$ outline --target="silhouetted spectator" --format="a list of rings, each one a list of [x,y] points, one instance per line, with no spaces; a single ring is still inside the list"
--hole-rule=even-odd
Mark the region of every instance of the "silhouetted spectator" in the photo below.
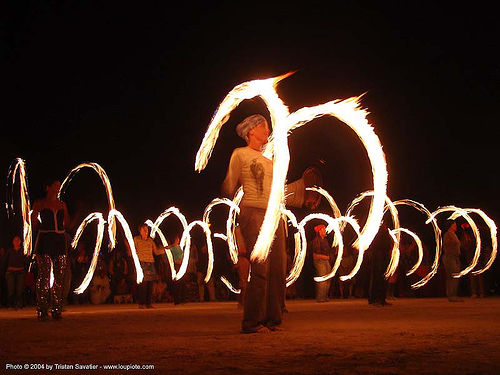
[[[216,301],[214,283],[213,279],[213,275],[206,284],[205,280],[208,264],[208,248],[206,244],[202,245],[198,253],[196,266],[197,276],[198,291],[199,295],[199,301],[201,302],[205,301],[205,288],[207,289],[209,301]]]
[[[345,246],[343,250],[343,254],[339,269],[337,273],[341,276],[348,275],[354,268],[356,261],[354,254],[354,251],[351,246]],[[354,296],[353,292],[356,282],[356,275],[350,279],[343,281],[339,280],[339,286],[340,298],[353,298]]]
[[[128,265],[126,260],[121,250],[115,249],[113,256],[109,263],[109,272],[111,279],[111,290],[113,295],[122,294],[128,294],[129,292],[127,282],[128,269]]]
[[[443,256],[442,254],[443,263],[446,274],[446,294],[450,302],[460,302],[463,300],[457,297],[459,280],[453,276],[459,272],[461,267],[460,260],[460,242],[456,234],[457,228],[456,222],[452,221],[448,224],[448,228],[445,233],[443,239]]]
[[[311,247],[313,254],[313,262],[317,277],[324,276],[330,273],[331,269],[330,262],[329,263],[330,258],[331,248],[326,238],[326,226],[321,224],[314,227],[316,235],[311,243]],[[316,302],[328,302],[328,294],[330,286],[330,279],[322,282],[316,282]]]
[[[139,308],[152,308],[152,294],[153,282],[157,277],[157,271],[156,273],[154,254],[158,251],[155,243],[151,237],[149,237],[149,229],[146,224],[142,224],[139,228],[140,235],[134,237],[134,243],[144,276],[142,283],[137,285],[137,297]]]
[[[15,236],[12,241],[12,247],[7,252],[7,258],[6,262],[7,268],[5,276],[6,277],[8,292],[8,300],[9,306],[16,309],[24,306],[23,298],[25,281],[25,264],[26,258],[21,247],[21,240],[19,236]]]
[[[107,267],[104,261],[100,260],[96,268],[96,271],[89,286],[90,292],[90,300],[92,304],[102,304],[106,302],[111,294],[109,278],[107,272]]]
[[[177,234],[169,248],[172,254],[176,270],[178,272],[182,264],[183,258],[183,251],[180,245],[180,238]],[[173,288],[172,295],[173,293],[174,304],[176,305],[184,302],[185,296],[185,280],[182,278],[178,280],[174,280],[172,287]]]
[[[386,297],[387,281],[385,277],[385,273],[388,266],[392,249],[392,241],[388,233],[387,227],[383,222],[380,228],[369,248],[365,254],[367,262],[369,265],[370,276],[368,296],[368,303],[378,306],[390,305],[386,301]]]
[[[72,262],[72,276],[71,290],[73,291],[80,286],[84,279],[86,275],[90,265],[90,260],[89,256],[86,251],[86,245],[84,241],[79,241],[78,245],[76,249],[76,256]],[[79,294],[72,292],[71,296],[74,304],[84,304],[89,302],[89,291],[85,290],[83,293]]]

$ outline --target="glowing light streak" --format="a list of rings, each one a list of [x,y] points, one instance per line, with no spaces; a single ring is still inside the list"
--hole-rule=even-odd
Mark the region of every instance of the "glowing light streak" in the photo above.
[[[226,223],[226,233],[224,240],[228,241],[230,257],[234,264],[236,264],[238,260],[238,252],[236,242],[234,239],[234,221],[236,213],[239,213],[239,209],[238,205],[241,200],[242,194],[242,189],[240,189],[237,193],[235,199],[238,203],[235,202],[226,198],[217,198],[213,200],[209,204],[205,209],[202,221],[210,226],[210,214],[213,208],[218,205],[227,205],[230,209]],[[232,242],[227,240],[232,237]],[[241,194],[239,192],[241,190]]]
[[[294,283],[300,275],[304,265],[306,252],[307,248],[307,241],[305,232],[304,227],[299,225],[297,221],[296,217],[291,211],[286,209],[283,206],[282,210],[283,214],[287,217],[291,224],[297,231],[294,235],[295,250],[294,254],[294,258],[290,272],[286,279],[286,285],[287,287]]]
[[[441,231],[435,219],[432,215],[430,211],[422,204],[418,202],[408,199],[404,199],[393,202],[395,206],[400,205],[406,205],[414,208],[426,215],[428,219],[425,224],[431,223],[433,228],[436,246],[434,259],[432,267],[430,272],[419,281],[411,285],[412,289],[416,289],[423,286],[436,274],[438,270],[441,253]]]
[[[214,259],[213,248],[210,229],[207,223],[197,220],[190,223],[185,229],[183,233],[181,238],[180,245],[183,250],[183,260],[180,268],[176,275],[175,279],[178,280],[183,277],[186,271],[189,260],[190,248],[191,237],[190,236],[190,232],[195,225],[200,226],[203,230],[205,234],[207,246],[208,258],[207,270],[206,274],[205,279],[206,284],[210,279],[213,268],[213,263]]]
[[[50,270],[49,283],[50,288],[52,288],[54,283],[55,277],[54,279],[53,264],[52,260],[50,260],[50,264],[51,266]]]
[[[383,152],[381,144],[371,125],[367,121],[368,112],[359,107],[359,101],[361,97],[354,97],[342,101],[336,100],[313,107],[300,109],[290,115],[289,123],[293,125],[287,130],[291,131],[316,118],[326,115],[334,117],[345,123],[358,135],[366,150],[372,167],[374,196],[371,204],[367,220],[361,232],[361,237],[363,240],[364,246],[368,247],[377,233],[379,229],[383,216],[386,194],[388,176],[386,167],[385,156]],[[359,248],[359,241],[355,241],[354,246]]]
[[[337,204],[333,198],[327,191],[320,187],[312,187],[306,188],[306,190],[313,191],[317,192],[325,198],[329,204],[331,208],[335,218],[338,218],[342,216],[340,209],[339,209]],[[336,236],[334,236],[332,244],[332,247],[337,246],[338,246],[338,240]]]
[[[153,225],[150,220],[145,222],[151,227],[150,233],[150,237],[154,239],[157,232],[160,233],[160,238],[164,247],[168,247],[168,243],[165,237],[159,228],[163,221],[167,218],[172,214],[177,217],[181,224],[184,230],[187,228],[188,224],[186,219],[184,215],[180,212],[178,208],[174,207],[169,207],[160,214],[155,221]],[[170,249],[165,250],[171,271],[173,281],[176,280],[177,272],[175,268],[175,264]]]
[[[477,275],[483,273],[491,267],[497,255],[497,228],[495,222],[485,214],[482,210],[478,209],[466,209],[465,211],[469,213],[474,213],[480,216],[485,222],[489,228],[492,245],[492,249],[489,260],[487,261],[485,266],[481,269],[472,272],[473,275]]]
[[[489,228],[490,232],[490,236],[492,245],[492,250],[490,256],[490,258],[483,269],[478,270],[471,273],[475,275],[482,273],[490,267],[496,256],[497,250],[497,230],[496,225],[482,210],[476,209],[463,209],[464,212],[468,213],[474,213],[478,215],[482,218]],[[451,215],[450,219],[455,220],[458,216],[462,216],[461,211],[456,211]],[[480,234],[478,229],[476,241]],[[473,268],[478,264],[477,263],[471,268]],[[479,253],[478,256],[479,259]]]
[[[7,194],[6,207],[8,216],[14,215],[13,189],[14,187],[16,172],[19,171],[19,180],[21,204],[21,213],[23,225],[23,242],[24,254],[27,256],[31,255],[32,251],[32,231],[31,212],[29,196],[27,186],[27,182],[25,161],[20,158],[16,158],[10,165],[7,178],[7,188],[6,190]],[[11,187],[9,190],[9,180]]]
[[[228,247],[231,259],[233,264],[237,264],[238,260],[238,248],[236,239],[235,234],[236,220],[236,216],[239,212],[239,204],[240,204],[244,194],[242,186],[240,187],[235,194],[233,201],[236,207],[232,206],[230,208],[227,221],[226,222],[226,232]]]
[[[263,80],[250,81],[236,86],[224,99],[213,116],[196,157],[195,170],[200,171],[205,168],[218,136],[221,127],[229,118],[230,112],[245,99],[251,99],[257,96],[261,97],[270,111],[274,147],[280,151],[275,153],[273,163],[273,180],[267,210],[255,245],[251,255],[251,261],[263,261],[267,258],[272,241],[280,219],[280,206],[284,198],[284,187],[289,161],[286,120],[289,113],[287,108],[278,96],[275,89],[278,82],[291,74],[287,74],[279,77]],[[270,158],[272,154],[266,149],[264,156]]]
[[[226,95],[214,114],[196,156],[195,170],[200,171],[206,167],[218,137],[221,128],[228,120],[231,112],[244,100],[260,97],[266,105],[271,117],[272,133],[262,155],[273,160],[273,178],[270,197],[262,226],[251,256],[251,261],[263,261],[267,258],[274,235],[281,219],[285,216],[294,228],[295,253],[292,269],[286,279],[288,286],[296,280],[302,271],[307,249],[307,244],[304,227],[312,219],[324,220],[328,224],[327,233],[334,232],[334,244],[339,246],[337,258],[329,274],[314,278],[319,282],[335,276],[343,256],[342,231],[348,223],[352,226],[358,237],[353,245],[359,249],[357,262],[350,274],[339,277],[341,281],[349,280],[358,272],[363,260],[363,255],[378,232],[386,209],[390,210],[395,229],[388,231],[394,240],[391,258],[385,276],[390,277],[395,271],[399,263],[399,242],[401,232],[413,237],[419,250],[418,261],[406,274],[413,274],[422,262],[423,252],[421,241],[416,234],[407,229],[399,227],[399,218],[396,205],[408,205],[427,215],[426,224],[433,224],[436,246],[434,261],[430,272],[411,287],[415,289],[426,284],[437,272],[441,251],[441,232],[434,217],[443,212],[452,212],[450,218],[464,217],[472,229],[476,240],[476,247],[472,263],[453,277],[459,277],[468,273],[479,274],[489,269],[496,258],[497,252],[497,229],[495,223],[480,209],[462,209],[452,206],[441,207],[432,214],[421,204],[407,199],[392,203],[386,195],[388,177],[384,154],[379,140],[367,118],[368,112],[360,107],[360,97],[332,101],[313,107],[305,107],[291,113],[275,91],[279,82],[292,73],[273,78],[250,81],[237,86]],[[366,150],[372,167],[373,191],[363,193],[352,202],[345,216],[342,216],[335,201],[327,191],[319,187],[307,188],[327,198],[334,216],[316,213],[310,214],[299,223],[293,213],[284,207],[285,182],[290,160],[287,136],[294,130],[321,116],[332,116],[345,123],[357,134]],[[174,207],[165,210],[154,223],[149,219],[146,223],[151,229],[152,239],[157,232],[165,248],[169,244],[159,227],[165,218],[174,213],[184,227],[180,245],[184,252],[181,268],[176,273],[171,251],[165,250],[172,272],[173,279],[178,280],[185,274],[188,265],[191,239],[190,232],[194,226],[199,225],[203,230],[206,237],[209,259],[205,281],[209,281],[213,268],[213,252],[209,220],[210,213],[216,205],[224,204],[230,208],[226,222],[226,234],[215,233],[213,238],[221,238],[227,242],[231,259],[236,264],[238,260],[238,248],[235,236],[236,220],[243,192],[240,187],[233,200],[216,198],[205,209],[202,221],[194,221],[189,224],[182,213]],[[137,283],[142,282],[143,275],[128,224],[122,214],[116,211],[110,182],[106,173],[97,163],[83,163],[72,169],[62,183],[57,197],[60,197],[71,180],[83,168],[90,168],[97,172],[106,190],[109,205],[108,222],[110,249],[114,248],[116,236],[116,219],[120,222],[131,250],[137,272]],[[27,255],[31,253],[32,239],[31,213],[25,173],[25,162],[17,158],[11,165],[8,175],[8,183],[14,184],[16,175],[19,170],[23,224],[24,251]],[[83,282],[75,292],[81,293],[89,284],[96,266],[104,233],[105,222],[101,213],[93,213],[88,216],[79,227],[72,244],[75,248],[86,225],[98,220],[98,231],[91,266]],[[477,265],[480,254],[480,232],[469,214],[478,214],[489,227],[492,246],[490,257],[482,269],[472,271]],[[349,213],[365,196],[372,196],[368,217],[362,229]],[[234,292],[238,291],[227,279],[222,277],[223,283]],[[7,196],[7,213],[13,212],[13,203]]]
[[[119,211],[115,209],[111,209],[108,214],[108,231],[110,242],[115,243],[116,239],[115,237],[116,235],[116,226],[114,226],[110,223],[115,223],[115,219],[117,219],[121,225],[125,235],[126,240],[130,249],[136,270],[136,280],[138,284],[142,282],[143,278],[143,272],[137,254],[133,238],[131,231],[127,222],[123,216]],[[114,244],[112,247],[114,248]]]
[[[335,234],[339,239],[338,252],[337,259],[330,273],[327,278],[321,277],[315,277],[315,281],[322,281],[326,280],[335,275],[337,269],[340,264],[341,259],[343,254],[343,242],[338,222],[337,220],[328,215],[320,213],[312,213],[303,218],[299,224],[299,228],[305,228],[305,225],[310,221],[316,219],[323,220],[328,224],[326,228],[326,233],[329,234],[333,230]]]
[[[398,267],[400,254],[399,253],[399,247],[400,235],[398,231],[395,232],[396,240],[394,242],[392,250],[389,264],[385,274],[386,279],[390,278],[394,273]],[[385,196],[386,205],[383,212],[388,208],[391,214],[392,222],[393,220],[394,229],[398,229],[400,228],[398,211],[395,206],[389,198]],[[367,191],[362,193],[352,201],[346,212],[346,216],[350,216],[353,209],[365,198],[369,196],[375,197],[375,191]],[[356,241],[354,246],[356,247]]]
[[[422,243],[419,237],[413,232],[405,228],[397,228],[399,229],[395,229],[389,230],[389,233],[393,239],[395,243],[399,242],[396,236],[397,233],[402,232],[403,232],[411,236],[416,243],[417,244],[418,252],[418,257],[417,261],[413,267],[405,274],[409,276],[415,272],[417,270],[421,263],[423,258],[423,250]]]
[[[168,247],[169,246],[168,242],[161,229],[157,228],[156,229],[155,233],[158,233],[161,242],[169,264],[171,270],[172,280],[175,278],[176,273],[175,266],[173,258],[171,251]],[[151,229],[154,225],[155,224],[149,219],[145,221],[145,223]]]
[[[95,163],[81,163],[72,169],[65,178],[62,183],[58,194],[58,198],[61,199],[61,197],[64,193],[66,188],[78,172],[84,168],[89,168],[94,170],[99,176],[103,185],[105,188],[108,202],[109,210],[115,209],[115,204],[111,184],[106,172],[99,164]],[[110,237],[110,249],[112,249],[116,246],[114,240],[116,228],[115,226],[114,215],[108,225],[110,227],[114,235]]]
[[[232,292],[236,294],[240,294],[241,293],[241,289],[237,289],[223,276],[221,276],[220,279],[228,289]]]
[[[96,212],[88,215],[82,222],[77,230],[71,245],[74,248],[76,248],[83,232],[87,225],[92,222],[96,220],[98,221],[96,241],[95,244],[92,260],[86,275],[80,286],[73,292],[80,294],[84,292],[90,283],[92,279],[98,260],[99,255],[102,243],[104,232],[105,221],[101,213]]]
[[[458,278],[469,273],[477,264],[479,258],[481,245],[481,241],[479,231],[475,223],[472,219],[468,214],[466,210],[453,206],[446,206],[439,208],[431,214],[431,218],[435,218],[439,214],[445,212],[453,212],[449,219],[453,220],[460,216],[462,216],[466,220],[470,226],[473,232],[476,242],[476,248],[474,254],[473,259],[470,265],[458,273],[453,274],[453,277]],[[430,217],[426,222],[427,224],[430,220]]]
[[[287,140],[287,136],[289,132],[320,116],[329,115],[337,118],[352,128],[360,138],[366,149],[372,166],[374,181],[374,196],[366,224],[362,232],[363,242],[368,245],[376,235],[382,219],[387,181],[387,175],[385,159],[380,142],[366,118],[367,112],[359,108],[359,98],[352,98],[342,101],[333,101],[310,108],[303,108],[291,114],[276,93],[276,87],[279,81],[291,74],[270,79],[250,81],[237,86],[224,98],[213,116],[196,157],[195,170],[200,171],[205,168],[218,136],[221,127],[228,120],[230,112],[245,99],[250,99],[259,95],[266,104],[270,112],[273,131],[272,137],[265,150],[264,156],[269,157],[274,154],[273,165],[273,178],[267,210],[254,248],[251,255],[251,261],[264,261],[267,257],[272,240],[280,219],[280,206],[284,199],[284,186],[290,158]]]

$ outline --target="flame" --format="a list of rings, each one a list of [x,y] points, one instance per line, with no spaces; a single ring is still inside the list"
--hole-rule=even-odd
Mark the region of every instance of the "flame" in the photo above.
[[[27,256],[31,255],[32,251],[32,233],[31,210],[29,196],[27,186],[26,168],[25,161],[20,158],[16,158],[11,164],[9,168],[7,180],[7,194],[6,207],[8,216],[13,215],[14,213],[13,193],[9,187],[9,180],[12,190],[14,187],[16,172],[19,171],[20,198],[21,198],[21,211],[23,226],[23,240],[24,254]]]
[[[399,244],[400,238],[399,231],[395,231],[395,236],[396,240],[394,242],[388,267],[384,275],[385,275],[386,279],[390,278],[393,275],[397,268],[399,263]],[[390,210],[392,221],[393,221],[394,229],[398,229],[400,228],[398,211],[392,201],[385,195],[385,199],[386,205],[383,212],[385,212],[387,208]],[[352,201],[346,212],[346,216],[349,216],[353,209],[365,198],[369,196],[375,197],[375,191],[367,191],[362,193]],[[357,238],[363,238],[361,236]]]
[[[412,200],[406,199],[394,201],[394,206],[401,205],[406,205],[414,208],[418,210],[426,215],[428,219],[425,224],[431,223],[434,231],[435,241],[436,245],[434,261],[430,272],[419,281],[411,285],[412,289],[416,289],[423,286],[436,274],[438,270],[441,253],[441,232],[438,226],[437,222],[428,209],[422,204],[418,202]]]
[[[61,197],[64,193],[67,187],[72,180],[79,171],[84,168],[90,168],[94,170],[99,176],[106,191],[109,209],[110,211],[115,209],[115,204],[111,184],[106,172],[99,164],[95,163],[81,163],[72,169],[65,178],[62,183],[58,194],[58,198],[61,199]],[[110,238],[110,249],[113,249],[115,246],[115,241],[116,225],[114,219],[112,215],[111,220],[108,224],[111,228],[113,234]]]
[[[431,214],[431,216],[426,223],[428,223],[431,219],[431,218],[435,218],[438,214],[445,212],[452,212],[452,214],[448,219],[453,220],[460,216],[461,216],[467,221],[471,228],[473,232],[476,242],[476,247],[473,258],[471,264],[464,269],[459,272],[460,273],[453,274],[453,277],[458,278],[467,274],[476,266],[480,255],[481,241],[479,231],[475,223],[472,219],[468,214],[466,210],[453,206],[446,206],[439,208]]]
[[[490,232],[490,236],[492,245],[492,249],[489,260],[487,261],[485,266],[481,270],[473,271],[472,274],[475,275],[483,273],[490,268],[496,258],[497,252],[497,228],[495,222],[485,214],[482,210],[478,209],[466,209],[465,211],[468,213],[474,213],[480,216],[485,222],[489,228]]]
[[[96,220],[98,221],[97,232],[97,236],[94,249],[92,260],[86,275],[80,286],[73,292],[80,294],[84,292],[90,283],[92,279],[98,260],[99,255],[102,243],[104,232],[105,220],[100,212],[95,212],[88,215],[82,222],[78,228],[71,245],[75,249],[84,230],[88,224]]]
[[[213,268],[214,255],[213,254],[213,247],[211,237],[211,233],[208,224],[202,221],[197,220],[190,223],[184,230],[180,243],[180,245],[183,250],[183,261],[179,270],[176,275],[175,279],[178,280],[183,277],[187,269],[189,259],[190,249],[190,243],[191,241],[190,232],[195,225],[200,226],[203,230],[205,234],[207,246],[208,258],[207,272],[206,273],[205,282],[209,282]]]
[[[395,229],[389,230],[389,233],[393,239],[395,243],[399,243],[399,241],[396,236],[397,233],[402,232],[403,232],[409,235],[413,238],[417,245],[418,251],[418,258],[416,264],[405,274],[408,276],[412,274],[417,270],[421,263],[423,258],[423,250],[422,243],[419,237],[413,232],[405,228],[397,228],[399,229]]]
[[[143,278],[143,273],[141,265],[137,255],[133,238],[130,228],[127,222],[123,216],[119,211],[115,209],[110,209],[108,216],[108,231],[110,242],[115,243],[116,241],[116,231],[115,219],[117,219],[121,225],[125,235],[126,240],[130,249],[136,270],[136,280],[138,284],[142,282]]]
[[[266,105],[271,117],[272,133],[262,155],[273,161],[273,177],[270,195],[264,219],[250,260],[261,262],[267,258],[272,241],[280,220],[287,219],[294,230],[295,253],[292,268],[286,279],[288,287],[298,278],[303,268],[307,250],[305,227],[313,218],[327,222],[327,233],[334,233],[333,246],[338,246],[337,257],[330,273],[314,278],[319,283],[335,276],[343,256],[343,230],[348,223],[358,235],[354,245],[359,249],[357,262],[349,274],[340,276],[341,282],[352,278],[360,268],[364,255],[379,230],[385,211],[390,210],[394,228],[388,231],[394,241],[389,265],[385,273],[387,278],[393,275],[399,264],[399,244],[401,232],[410,235],[417,244],[419,253],[417,263],[407,272],[408,276],[415,272],[422,262],[423,254],[422,244],[417,234],[400,226],[397,205],[408,205],[427,215],[426,223],[433,226],[436,245],[434,261],[430,272],[419,281],[413,284],[412,288],[422,287],[437,273],[442,245],[441,233],[435,217],[443,212],[451,212],[450,220],[461,216],[468,222],[473,231],[477,243],[472,262],[453,277],[460,277],[469,273],[476,274],[483,273],[491,267],[497,255],[497,226],[482,210],[473,208],[464,209],[453,206],[443,206],[432,213],[420,203],[407,199],[392,202],[386,195],[388,175],[385,158],[380,141],[367,119],[368,112],[360,107],[360,97],[332,101],[312,107],[305,107],[291,113],[276,91],[278,83],[294,73],[289,73],[273,78],[249,81],[236,86],[226,96],[215,111],[196,156],[195,170],[200,172],[206,167],[222,127],[228,120],[232,111],[244,100],[260,97]],[[347,125],[357,134],[366,150],[372,168],[373,190],[363,193],[356,197],[343,216],[331,195],[321,187],[308,187],[327,199],[334,217],[320,213],[312,213],[299,222],[293,213],[284,207],[286,176],[288,172],[290,157],[288,146],[288,135],[298,128],[321,116],[335,117]],[[179,280],[185,273],[188,265],[191,239],[190,233],[194,226],[201,226],[206,237],[209,258],[205,283],[211,278],[214,258],[210,227],[210,213],[216,205],[225,205],[229,207],[226,223],[226,234],[214,232],[213,236],[227,241],[230,257],[235,265],[238,260],[238,248],[235,236],[236,219],[244,192],[241,187],[232,199],[216,198],[204,210],[203,219],[188,223],[184,215],[175,207],[167,208],[155,221],[147,220],[146,224],[151,228],[150,236],[159,235],[172,271],[172,279]],[[128,223],[122,214],[116,210],[110,181],[104,169],[98,163],[82,163],[72,169],[63,181],[58,196],[62,195],[74,176],[83,168],[91,168],[99,175],[106,191],[109,209],[107,223],[111,250],[116,246],[116,219],[121,224],[136,267],[138,284],[143,280],[143,274]],[[32,222],[25,167],[25,162],[19,158],[14,160],[9,169],[7,185],[14,185],[17,174],[20,182],[21,208],[23,223],[24,253],[28,256],[32,251]],[[82,283],[74,292],[82,293],[89,284],[96,266],[104,234],[105,221],[102,213],[96,212],[87,216],[80,225],[71,244],[75,248],[84,230],[89,223],[97,220],[97,236],[91,265]],[[160,228],[163,220],[173,213],[182,224],[183,230],[180,245],[184,253],[180,269],[176,272],[171,252],[168,248],[168,243]],[[491,255],[483,268],[473,271],[477,266],[480,254],[481,242],[479,230],[470,214],[479,215],[489,228],[492,247]],[[359,202],[367,196],[372,197],[367,219],[362,229],[350,213]],[[14,212],[12,195],[7,188],[7,210],[9,214]],[[224,276],[221,281],[234,293],[239,293]]]
[[[221,276],[220,279],[228,289],[232,292],[236,294],[240,294],[241,293],[241,289],[237,289],[223,276]]]
[[[366,224],[361,233],[365,244],[369,245],[375,236],[382,220],[387,181],[387,173],[385,159],[380,142],[366,118],[368,114],[365,110],[359,108],[359,97],[340,101],[333,101],[310,108],[303,108],[291,114],[276,92],[276,87],[279,81],[286,78],[289,74],[270,79],[250,81],[237,86],[224,98],[213,116],[196,157],[195,170],[200,171],[205,168],[218,136],[221,127],[229,118],[230,112],[245,99],[250,99],[259,95],[266,104],[271,116],[273,133],[263,155],[269,158],[273,155],[273,178],[269,200],[263,223],[251,256],[251,261],[263,261],[267,258],[272,241],[280,219],[280,206],[284,199],[284,187],[290,159],[287,139],[288,133],[318,117],[326,115],[335,117],[342,121],[352,128],[360,138],[366,149],[372,166],[374,183],[374,196]]]

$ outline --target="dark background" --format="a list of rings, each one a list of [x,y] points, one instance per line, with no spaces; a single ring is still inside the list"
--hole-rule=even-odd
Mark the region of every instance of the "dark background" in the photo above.
[[[498,26],[497,13],[480,3],[443,7],[418,3],[364,5],[356,2],[326,6],[308,2],[298,7],[289,2],[268,4],[223,2],[143,5],[120,2],[72,2],[68,4],[13,1],[2,14],[1,117],[2,134],[0,167],[6,174],[11,161],[18,156],[26,160],[31,200],[43,197],[43,180],[51,175],[62,180],[69,170],[83,161],[98,162],[110,176],[117,206],[133,227],[148,218],[153,219],[171,204],[176,206],[191,220],[200,218],[206,205],[217,196],[232,149],[244,144],[234,133],[234,126],[245,116],[265,108],[260,100],[247,101],[235,111],[222,131],[207,169],[200,174],[194,172],[194,158],[210,120],[220,101],[235,85],[252,79],[273,77],[290,71],[298,71],[279,85],[279,94],[291,110],[363,94],[362,105],[370,111],[369,119],[384,146],[389,172],[388,195],[393,199],[410,198],[424,203],[431,211],[444,204],[481,208],[496,220],[500,215],[497,142],[497,104],[499,100]],[[306,166],[321,161],[326,187],[336,198],[342,212],[357,194],[371,188],[371,168],[360,141],[348,127],[332,119],[319,119],[290,135],[291,162],[289,180],[299,177]],[[106,209],[104,190],[96,174],[88,169],[76,176],[64,197],[74,213],[79,199],[87,212]],[[21,228],[2,215],[3,235]]]

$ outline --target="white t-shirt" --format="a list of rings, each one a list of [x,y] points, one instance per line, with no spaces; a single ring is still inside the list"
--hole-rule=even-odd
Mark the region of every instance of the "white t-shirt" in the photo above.
[[[240,206],[246,206],[266,209],[271,191],[273,172],[273,162],[262,155],[262,153],[247,146],[247,147],[238,148],[233,151],[230,161],[226,177],[223,183],[223,194],[232,198],[238,187],[243,186],[244,195]],[[297,207],[301,207],[303,203],[305,186],[302,179],[287,185],[285,193],[287,197],[287,204]]]

